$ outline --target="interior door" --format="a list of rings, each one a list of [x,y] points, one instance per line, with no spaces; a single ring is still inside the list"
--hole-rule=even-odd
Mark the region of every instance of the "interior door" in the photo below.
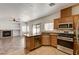
[[[77,43],[76,50],[76,54],[79,55],[79,20],[77,21],[76,30],[76,45]]]

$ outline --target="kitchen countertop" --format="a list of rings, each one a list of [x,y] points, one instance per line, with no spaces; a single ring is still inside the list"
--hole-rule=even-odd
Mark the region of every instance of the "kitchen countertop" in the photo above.
[[[24,35],[24,36],[29,37],[40,36],[42,34],[38,35],[32,35],[28,36]]]
[[[40,35],[31,35],[27,36],[25,35],[23,36],[29,37],[38,36],[43,35],[41,34],[52,35],[58,35],[57,32],[58,34],[58,30],[56,29],[52,31],[45,31],[40,34]]]
[[[38,35],[32,35],[28,36],[24,35],[26,37],[33,37],[43,35],[43,34],[48,35],[57,35],[57,33],[49,33],[43,32],[42,34]]]

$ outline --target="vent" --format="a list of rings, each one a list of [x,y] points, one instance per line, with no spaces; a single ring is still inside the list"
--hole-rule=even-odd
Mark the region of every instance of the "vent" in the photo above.
[[[49,6],[51,7],[55,5],[55,3],[50,3]]]

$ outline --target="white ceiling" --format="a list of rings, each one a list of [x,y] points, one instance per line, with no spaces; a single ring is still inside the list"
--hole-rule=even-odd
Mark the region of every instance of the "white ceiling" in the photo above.
[[[72,3],[55,3],[55,5],[51,7],[50,8],[49,3],[0,3],[0,18],[6,17],[10,18],[14,17],[13,18],[19,19],[17,18],[21,19],[21,20],[26,22],[32,20],[42,17],[47,15],[52,14],[58,11],[63,8],[73,5],[75,3],[70,4]]]

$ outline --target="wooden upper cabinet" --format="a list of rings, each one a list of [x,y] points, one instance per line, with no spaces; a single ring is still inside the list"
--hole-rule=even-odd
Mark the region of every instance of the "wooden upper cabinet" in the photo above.
[[[79,19],[79,15],[77,15],[73,16],[73,17],[74,29],[76,29],[77,22]]]
[[[67,17],[61,18],[61,23],[71,23],[69,22],[73,23],[73,17],[71,16],[72,17]]]
[[[58,29],[59,28],[59,24],[64,23],[72,23],[73,25],[73,18],[74,20],[73,16],[69,16],[71,17],[67,17],[56,19],[54,19],[54,29]]]
[[[69,8],[62,9],[61,12],[61,18],[66,17],[68,17],[72,15],[72,7],[67,7]]]
[[[57,19],[54,19],[54,29],[58,29],[60,23],[65,23],[72,22],[73,23],[72,11],[72,7],[67,7],[69,8],[62,9],[61,12],[61,18]]]
[[[60,21],[60,19],[54,19],[54,29],[58,29]]]

